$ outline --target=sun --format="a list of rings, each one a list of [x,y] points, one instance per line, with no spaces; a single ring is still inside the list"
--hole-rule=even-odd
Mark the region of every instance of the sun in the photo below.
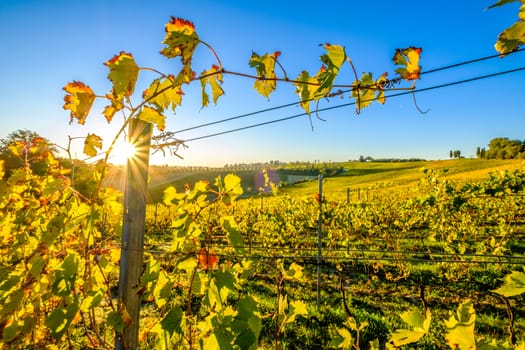
[[[135,153],[136,153],[136,149],[134,145],[126,141],[125,141],[116,145],[112,152],[111,156],[110,157],[111,162],[115,164],[126,164],[127,160],[134,157]]]

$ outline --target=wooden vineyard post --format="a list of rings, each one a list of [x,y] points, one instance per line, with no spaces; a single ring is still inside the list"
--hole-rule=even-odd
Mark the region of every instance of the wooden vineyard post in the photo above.
[[[116,333],[115,350],[135,350],[138,346],[138,339],[140,308],[140,297],[137,293],[136,288],[139,282],[143,263],[143,246],[144,240],[147,185],[150,147],[152,131],[152,124],[136,119],[131,119],[129,126],[128,142],[135,146],[135,154],[128,159],[125,171],[126,177],[122,237],[118,298],[119,302],[119,310],[124,322],[124,330]]]

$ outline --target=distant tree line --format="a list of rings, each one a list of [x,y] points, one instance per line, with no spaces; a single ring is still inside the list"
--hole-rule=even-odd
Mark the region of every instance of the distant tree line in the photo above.
[[[477,147],[476,154],[477,158],[482,159],[525,159],[525,141],[515,140],[511,140],[505,137],[499,137],[491,140],[488,145],[488,149]]]
[[[461,151],[459,150],[450,150],[449,153],[449,157],[451,158],[460,159],[461,157]]]

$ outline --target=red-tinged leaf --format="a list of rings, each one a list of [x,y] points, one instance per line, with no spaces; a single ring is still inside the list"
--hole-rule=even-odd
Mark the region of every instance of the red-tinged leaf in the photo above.
[[[395,54],[393,60],[395,64],[401,66],[395,70],[401,77],[408,81],[420,79],[420,74],[421,68],[419,65],[419,61],[422,50],[422,48],[410,47],[405,49],[397,49]]]
[[[109,123],[111,122],[116,112],[117,112],[123,109],[124,107],[123,99],[121,98],[116,98],[111,94],[107,94],[105,97],[111,101],[111,104],[106,106],[103,111],[103,114],[108,122]]]
[[[143,92],[143,98],[151,104],[162,113],[167,108],[171,108],[174,112],[176,107],[181,105],[183,93],[179,84],[175,84],[175,78],[171,75],[166,78],[154,80],[150,86]]]
[[[128,97],[132,95],[138,78],[139,69],[131,53],[126,53],[122,51],[119,55],[116,55],[111,59],[104,63],[109,69],[108,79],[113,83],[113,96],[124,96]]]
[[[161,51],[161,54],[169,58],[179,57],[180,55],[183,65],[188,65],[191,61],[195,49],[199,43],[199,38],[195,30],[194,24],[191,22],[180,18],[176,18],[172,16],[169,22],[165,26],[166,35],[162,43],[166,45]]]
[[[67,84],[63,89],[66,93],[64,100],[64,104],[63,108],[66,110],[70,110],[70,117],[71,115],[70,125],[76,117],[79,124],[83,125],[89,113],[94,101],[95,97],[96,97],[92,89],[88,86],[81,82],[75,81]]]
[[[208,270],[216,268],[218,264],[219,260],[218,256],[209,250],[205,248],[202,248],[197,254],[197,256],[199,263],[203,269]]]
[[[151,123],[155,125],[159,131],[163,131],[165,129],[166,125],[166,120],[165,116],[160,113],[154,108],[150,108],[152,107],[145,106],[138,115],[137,118],[144,121]]]
[[[202,106],[204,107],[208,106],[209,102],[209,96],[206,90],[208,84],[211,88],[213,101],[216,105],[218,98],[224,94],[224,90],[222,89],[221,85],[223,81],[222,73],[219,71],[219,67],[215,66],[209,70],[202,72],[200,82],[201,80],[202,94]]]
[[[97,155],[98,151],[96,150],[102,148],[102,138],[98,136],[95,134],[88,134],[84,142],[84,148],[83,152],[88,156],[92,157]]]
[[[253,52],[249,62],[250,66],[256,69],[256,72],[259,79],[255,80],[254,87],[258,93],[268,98],[272,92],[276,90],[276,81],[275,66],[276,58],[275,54],[266,54],[260,57],[257,53]]]

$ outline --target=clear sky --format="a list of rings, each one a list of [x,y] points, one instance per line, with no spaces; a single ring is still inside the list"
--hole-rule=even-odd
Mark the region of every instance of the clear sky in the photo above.
[[[319,56],[324,53],[319,44],[327,42],[344,46],[359,72],[372,72],[375,78],[385,71],[394,76],[395,67],[391,60],[396,48],[415,46],[423,48],[421,63],[423,71],[495,54],[494,44],[499,33],[517,20],[518,3],[484,11],[496,0],[390,1],[228,1],[210,0],[188,1],[121,1],[117,0],[61,1],[0,0],[0,139],[19,129],[32,130],[60,145],[67,146],[68,136],[75,137],[94,132],[104,137],[106,146],[120,123],[117,119],[109,126],[100,112],[104,104],[96,104],[85,126],[69,125],[69,113],[63,110],[63,85],[74,80],[84,81],[99,95],[107,93],[110,87],[104,62],[121,51],[132,52],[139,66],[155,68],[166,73],[177,73],[180,66],[159,54],[165,24],[172,15],[193,21],[200,38],[214,47],[226,68],[233,71],[253,73],[248,63],[252,50],[260,54],[281,50],[280,62],[290,77],[296,77],[304,68],[314,75],[320,67]],[[278,160],[283,161],[346,161],[360,156],[438,159],[448,158],[449,151],[459,149],[464,156],[474,156],[478,146],[485,147],[494,136],[525,140],[524,105],[525,71],[420,93],[416,100],[421,109],[431,109],[425,116],[417,110],[410,95],[388,99],[385,105],[375,104],[356,115],[353,105],[320,113],[322,121],[313,116],[313,131],[307,116],[233,133],[189,142],[179,154],[185,159],[153,157],[153,162],[159,164],[221,166],[225,164]],[[252,87],[253,81],[233,76],[225,76],[223,87],[226,93],[215,106],[200,109],[200,83],[186,88],[183,106],[168,116],[167,130],[174,131],[263,109],[299,101],[294,88],[281,83],[269,100],[257,94]],[[497,58],[425,75],[416,83],[419,89],[525,66],[525,51],[501,59]],[[181,139],[193,138],[295,115],[303,111],[298,105],[178,134]],[[196,52],[193,69],[198,72],[210,68],[214,58],[203,45]],[[349,85],[354,79],[350,67],[346,65],[337,82]],[[347,97],[321,102],[320,108],[351,102]],[[143,73],[139,82],[145,86],[156,76]],[[82,143],[79,139],[74,146],[81,150]]]

